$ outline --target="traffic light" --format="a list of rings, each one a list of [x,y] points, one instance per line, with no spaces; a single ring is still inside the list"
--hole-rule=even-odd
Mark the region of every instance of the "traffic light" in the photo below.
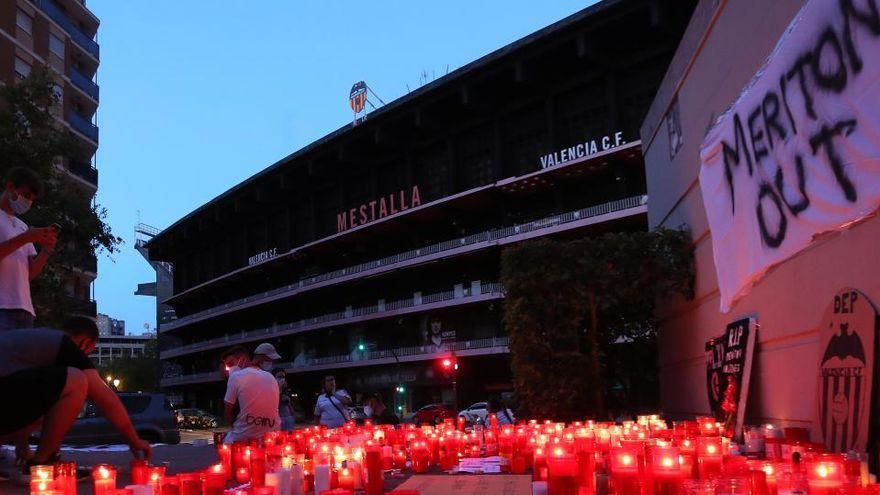
[[[403,385],[399,385],[396,389],[397,392],[402,394],[405,393],[405,388]]]
[[[359,343],[358,346],[358,351],[363,352],[365,349],[365,345],[363,343]]]
[[[450,369],[453,365],[454,363],[452,359],[448,358],[444,358],[442,362],[442,366],[447,369]]]

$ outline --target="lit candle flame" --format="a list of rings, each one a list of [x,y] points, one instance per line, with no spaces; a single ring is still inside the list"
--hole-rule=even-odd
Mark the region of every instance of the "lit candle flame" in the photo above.
[[[672,467],[674,464],[674,460],[670,457],[664,457],[661,462],[662,466],[667,467]]]
[[[621,463],[624,465],[630,465],[632,462],[632,458],[630,455],[626,454],[626,455],[621,456]]]
[[[98,473],[101,478],[104,479],[108,479],[110,476],[110,472],[107,468],[102,466],[98,469]]]

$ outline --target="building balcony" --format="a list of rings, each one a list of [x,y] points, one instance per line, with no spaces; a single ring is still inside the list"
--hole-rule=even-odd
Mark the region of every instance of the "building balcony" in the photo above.
[[[303,319],[288,323],[237,333],[165,350],[160,353],[160,359],[167,359],[217,348],[226,347],[269,338],[274,338],[331,327],[435,309],[503,298],[501,283],[485,283],[475,282],[469,287],[465,287],[460,284],[451,290],[425,295],[417,292],[410,298],[389,302],[381,300],[375,305],[354,308],[348,307],[346,310]]]
[[[74,160],[70,159],[67,164],[67,170],[74,175],[97,188],[98,184],[98,172],[89,162]]]
[[[36,5],[51,19],[65,30],[70,36],[73,41],[84,50],[90,54],[97,60],[100,56],[98,43],[94,40],[82,32],[64,11],[52,0],[35,0]]]
[[[87,316],[94,317],[97,315],[97,310],[96,301],[92,300],[85,300],[77,299],[72,297],[70,298],[72,313],[79,314]]]
[[[482,249],[494,245],[503,245],[550,234],[555,232],[602,222],[630,214],[641,214],[647,211],[647,195],[641,195],[610,202],[499,229],[495,229],[443,242],[300,280],[292,284],[250,296],[182,317],[161,327],[160,331],[167,331],[235,311],[296,295],[307,291],[406,267]]]
[[[97,143],[99,136],[98,127],[91,123],[89,120],[75,112],[71,111],[67,114],[67,119],[70,124],[75,130],[94,142]]]
[[[96,83],[74,68],[70,69],[69,77],[72,83],[87,94],[92,97],[95,101],[99,101],[99,87]]]
[[[509,337],[495,337],[489,338],[446,343],[439,345],[429,345],[406,347],[333,356],[300,359],[286,363],[278,363],[277,367],[283,368],[289,373],[300,373],[342,368],[431,360],[447,356],[453,351],[461,357],[509,353]],[[161,387],[219,381],[225,378],[220,371],[166,377],[161,380]]]

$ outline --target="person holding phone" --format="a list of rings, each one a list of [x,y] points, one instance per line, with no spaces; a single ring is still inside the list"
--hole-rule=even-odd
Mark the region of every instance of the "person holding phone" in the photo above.
[[[323,390],[316,403],[314,414],[321,425],[325,425],[329,428],[338,428],[344,425],[350,418],[346,408],[352,404],[351,396],[344,390],[337,390],[336,385],[335,377],[327,375],[324,380]]]
[[[34,201],[40,197],[43,191],[43,185],[40,178],[33,170],[22,167],[9,169],[4,181],[4,188],[0,197],[0,269],[0,331],[21,328],[30,328],[34,326],[35,315],[30,290],[30,281],[40,274],[55,246],[60,228],[56,225],[43,228],[31,228],[17,217],[30,209]],[[40,247],[39,253],[35,248],[34,243]]]

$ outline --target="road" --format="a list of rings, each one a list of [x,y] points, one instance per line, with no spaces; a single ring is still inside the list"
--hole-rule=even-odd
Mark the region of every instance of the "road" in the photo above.
[[[174,474],[180,472],[202,469],[218,461],[214,446],[212,444],[214,434],[210,431],[181,430],[181,441],[180,445],[158,445],[154,447],[151,463],[159,465],[168,461],[168,472]],[[80,466],[91,466],[98,463],[109,463],[117,466],[121,470],[117,484],[123,488],[130,480],[130,462],[132,458],[124,446],[97,446],[90,447],[62,448],[62,459],[74,461]],[[7,481],[0,481],[0,495],[29,495],[29,487],[16,485]],[[91,479],[78,482],[77,495],[92,495]],[[11,450],[7,448],[5,458],[0,460],[0,471],[8,472],[11,468]]]

